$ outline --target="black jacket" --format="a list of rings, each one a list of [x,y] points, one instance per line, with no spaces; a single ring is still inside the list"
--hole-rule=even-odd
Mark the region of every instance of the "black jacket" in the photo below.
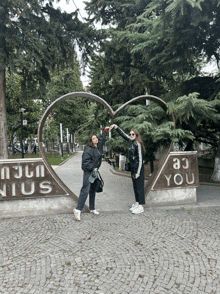
[[[143,150],[140,143],[135,140],[131,140],[129,136],[126,134],[125,134],[123,130],[116,125],[115,124],[115,128],[120,135],[126,140],[129,142],[128,153],[128,158],[130,162],[131,168],[131,175],[139,174],[140,176],[141,169],[143,166]]]
[[[90,172],[94,170],[95,168],[99,168],[101,166],[102,158],[103,147],[105,142],[105,139],[107,131],[103,131],[102,134],[101,139],[99,143],[99,147],[94,147],[86,146],[82,156],[82,170],[85,172]]]

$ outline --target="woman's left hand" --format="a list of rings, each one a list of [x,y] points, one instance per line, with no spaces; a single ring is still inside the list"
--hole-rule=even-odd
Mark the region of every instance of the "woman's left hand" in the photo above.
[[[136,180],[139,176],[137,173],[135,176],[135,178]]]

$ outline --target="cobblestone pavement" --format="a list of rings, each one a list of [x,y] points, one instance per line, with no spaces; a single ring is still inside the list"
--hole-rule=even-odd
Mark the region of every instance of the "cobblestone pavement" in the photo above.
[[[23,293],[33,293],[37,294],[52,293],[89,293],[105,294],[116,293],[147,293],[151,294],[178,293],[190,294],[201,293],[220,293],[220,208],[194,208],[188,211],[184,208],[168,209],[145,209],[144,214],[134,215],[126,211],[102,212],[99,217],[83,212],[81,222],[76,222],[72,214],[68,214],[45,217],[33,217],[1,220],[0,231],[0,293],[6,294]]]

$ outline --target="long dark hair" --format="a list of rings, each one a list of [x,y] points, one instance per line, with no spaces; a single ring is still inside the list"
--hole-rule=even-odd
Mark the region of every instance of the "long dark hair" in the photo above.
[[[143,142],[141,137],[139,133],[136,129],[131,129],[131,131],[133,131],[135,133],[136,137],[136,141],[140,143],[143,149],[143,152],[146,153],[146,150]]]
[[[91,134],[89,137],[88,141],[88,145],[86,146],[95,147],[97,147],[93,144],[92,140],[92,137],[95,136],[98,138],[96,134]]]

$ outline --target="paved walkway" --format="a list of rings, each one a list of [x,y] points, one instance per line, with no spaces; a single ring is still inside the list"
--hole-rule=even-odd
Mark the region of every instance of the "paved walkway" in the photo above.
[[[185,294],[220,294],[220,208],[217,204],[218,199],[214,200],[216,205],[209,206],[204,204],[202,199],[206,192],[201,192],[201,203],[196,206],[184,207],[148,208],[142,215],[133,215],[128,212],[127,206],[133,202],[133,195],[130,190],[131,179],[114,175],[106,170],[110,166],[103,164],[102,173],[105,178],[105,195],[100,194],[97,198],[97,206],[102,211],[99,217],[83,212],[81,222],[76,222],[72,214],[68,214],[44,217],[31,217],[1,220],[0,227],[0,294],[28,293],[43,294],[49,293],[60,294],[84,293],[89,294],[125,294],[129,293],[164,294],[180,293]],[[66,167],[66,180],[70,185],[74,183],[75,193],[79,191],[82,181],[76,167],[69,163]],[[109,186],[113,192],[110,199],[108,192]],[[206,198],[211,197],[212,189]],[[65,168],[61,166],[57,170]]]

